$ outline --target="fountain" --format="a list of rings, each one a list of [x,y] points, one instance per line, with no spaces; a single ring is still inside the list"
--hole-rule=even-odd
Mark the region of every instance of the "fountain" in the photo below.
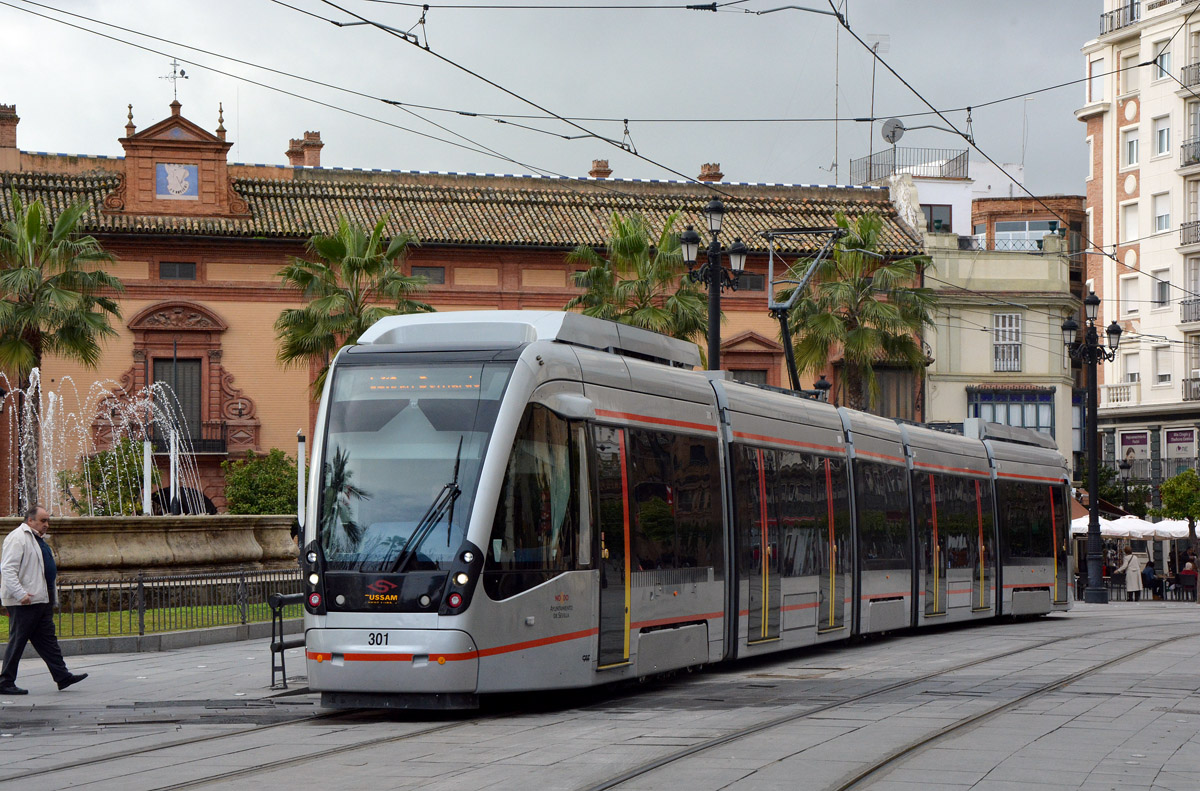
[[[154,510],[149,498],[151,442],[169,451],[171,497],[161,511],[205,514],[205,504],[190,432],[173,389],[162,381],[129,393],[114,380],[94,381],[83,392],[70,375],[62,378],[55,389],[45,387],[39,370],[34,368],[24,389],[0,372],[0,442],[7,442],[7,451],[0,460],[6,474],[8,510],[20,514],[34,500],[53,515],[110,516],[135,514],[139,505],[146,515]],[[142,445],[141,454],[130,450]]]

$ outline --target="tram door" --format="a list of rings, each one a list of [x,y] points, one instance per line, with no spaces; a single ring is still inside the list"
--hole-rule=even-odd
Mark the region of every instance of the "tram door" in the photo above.
[[[753,479],[746,482],[754,490],[751,499],[751,519],[744,524],[742,540],[743,552],[749,562],[744,564],[748,586],[748,630],[747,639],[749,643],[778,639],[780,634],[781,606],[779,521],[773,511],[775,506],[774,499],[767,494],[773,489],[768,478],[774,479],[773,471],[769,471],[773,453],[755,448],[752,452]]]
[[[595,430],[595,444],[597,456],[599,532],[599,564],[600,571],[598,668],[628,664],[630,648],[630,521],[626,442],[624,431],[618,428],[597,426]]]
[[[975,539],[975,563],[972,572],[972,609],[976,611],[991,609],[991,583],[993,555],[991,551],[992,517],[992,509],[990,493],[990,482],[973,481],[975,497],[975,520],[976,524]]]
[[[1069,558],[1069,524],[1065,488],[1061,485],[1053,485],[1049,487],[1053,552],[1054,577],[1053,598],[1054,603],[1065,603],[1068,597],[1070,565]]]
[[[948,566],[943,537],[939,531],[938,518],[938,502],[934,474],[928,474],[924,489],[927,498],[925,516],[925,523],[922,528],[922,560],[925,583],[924,596],[924,615],[944,615],[947,611],[947,590],[946,579]]]
[[[819,604],[817,628],[818,632],[843,628],[845,624],[845,606],[849,576],[846,572],[852,559],[848,555],[850,550],[848,524],[840,529],[837,523],[837,512],[847,509],[845,461],[809,456],[805,461],[814,468],[814,491],[820,493],[816,503],[819,524],[823,515],[825,524],[818,538],[819,555],[818,600]]]

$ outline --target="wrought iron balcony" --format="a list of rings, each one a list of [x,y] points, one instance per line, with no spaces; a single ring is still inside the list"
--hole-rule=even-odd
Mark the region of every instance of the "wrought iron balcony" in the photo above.
[[[1182,380],[1182,400],[1187,401],[1196,401],[1200,400],[1200,378],[1190,378]]]
[[[1200,84],[1200,62],[1196,62],[1183,67],[1180,73],[1180,81],[1184,87],[1191,87]]]
[[[1101,26],[1100,35],[1104,35],[1134,24],[1141,19],[1141,3],[1137,0],[1130,0],[1116,9],[1101,14]]]
[[[1200,243],[1200,221],[1188,221],[1180,224],[1180,245],[1187,245]]]
[[[199,434],[181,437],[180,448],[180,453],[206,454],[227,454],[227,424],[223,421],[206,421],[201,424]],[[155,424],[152,431],[153,448],[155,453],[169,453],[169,434]],[[190,438],[190,447],[186,444]]]
[[[1181,146],[1181,151],[1179,167],[1181,168],[1186,166],[1200,164],[1200,138],[1194,138],[1184,142]]]
[[[1189,322],[1200,321],[1200,298],[1193,298],[1180,301],[1180,322],[1185,323]]]

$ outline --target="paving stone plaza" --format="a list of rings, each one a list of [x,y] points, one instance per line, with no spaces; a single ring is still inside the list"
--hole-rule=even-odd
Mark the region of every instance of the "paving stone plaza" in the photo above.
[[[805,651],[615,689],[489,700],[481,711],[453,713],[324,710],[306,688],[300,651],[289,654],[289,690],[271,690],[268,640],[258,639],[150,653],[93,653],[68,657],[73,671],[90,673],[87,682],[58,693],[41,662],[31,656],[21,665],[26,697],[0,700],[0,788],[51,789],[295,788],[333,780],[343,789],[653,789],[979,789],[1194,789],[1200,771],[1200,609],[1188,603],[1077,605],[1070,613],[1037,620],[893,636],[834,648]]]

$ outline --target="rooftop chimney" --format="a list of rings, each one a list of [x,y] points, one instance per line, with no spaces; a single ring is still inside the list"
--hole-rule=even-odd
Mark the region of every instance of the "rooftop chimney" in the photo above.
[[[291,166],[296,167],[306,166],[311,167],[320,167],[320,152],[324,145],[320,137],[320,132],[313,132],[305,131],[303,139],[291,139],[286,155]]]
[[[0,104],[0,149],[16,149],[16,128],[20,120],[16,113],[15,105],[6,105]]]
[[[592,168],[589,172],[589,176],[597,179],[608,178],[613,172],[609,166],[609,160],[593,160],[592,164]]]
[[[703,182],[721,182],[725,175],[721,172],[719,163],[706,163],[701,165],[701,171],[697,180]]]

